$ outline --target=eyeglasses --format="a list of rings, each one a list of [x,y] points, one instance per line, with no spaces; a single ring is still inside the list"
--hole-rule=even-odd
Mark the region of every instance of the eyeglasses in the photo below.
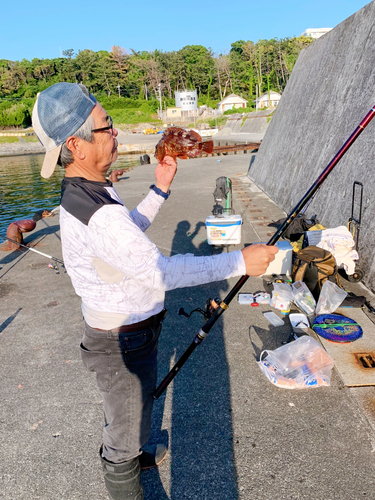
[[[113,135],[113,121],[111,117],[112,116],[107,116],[106,121],[107,119],[108,126],[91,130],[91,132],[99,132],[103,131],[110,130]]]

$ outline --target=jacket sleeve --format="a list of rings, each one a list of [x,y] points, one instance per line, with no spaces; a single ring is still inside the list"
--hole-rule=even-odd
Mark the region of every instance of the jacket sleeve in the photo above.
[[[193,286],[225,279],[246,274],[244,259],[240,250],[213,256],[199,257],[188,254],[169,257],[164,256],[158,249],[146,236],[125,207],[114,205],[104,207],[97,211],[90,221],[89,226],[89,234],[91,250],[94,255],[124,274],[124,278],[132,280],[148,288],[165,291],[177,288]]]
[[[158,213],[164,201],[164,197],[157,195],[152,189],[144,199],[130,214],[133,221],[144,233],[153,221]]]

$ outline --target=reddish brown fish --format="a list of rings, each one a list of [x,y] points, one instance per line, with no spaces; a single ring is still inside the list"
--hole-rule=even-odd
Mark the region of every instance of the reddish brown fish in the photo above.
[[[174,158],[187,159],[190,157],[198,157],[203,153],[210,154],[213,150],[213,141],[202,142],[202,139],[200,135],[194,131],[185,131],[184,129],[176,127],[170,127],[163,135],[161,139],[156,146],[155,155],[159,162],[167,155]]]

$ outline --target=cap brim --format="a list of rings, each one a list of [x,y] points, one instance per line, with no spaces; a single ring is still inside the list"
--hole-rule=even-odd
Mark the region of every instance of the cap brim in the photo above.
[[[55,169],[60,153],[62,146],[62,144],[51,151],[46,152],[41,171],[41,176],[45,178],[50,178],[53,173]]]

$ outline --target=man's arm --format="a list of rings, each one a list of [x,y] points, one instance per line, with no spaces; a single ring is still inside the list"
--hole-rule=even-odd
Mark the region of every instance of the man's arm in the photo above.
[[[133,279],[143,286],[157,290],[164,291],[182,287],[204,284],[246,274],[258,276],[264,273],[278,249],[264,244],[252,245],[244,249],[212,256],[199,257],[189,254],[167,257],[160,253],[158,249],[134,223],[128,213],[120,206],[105,206],[92,217],[89,223],[91,246],[94,255],[124,274],[125,277]]]
[[[160,209],[165,199],[162,195],[157,194],[152,190],[147,197],[131,212],[131,216],[135,224],[144,232],[152,223]],[[172,157],[167,156],[155,167],[155,175],[156,181],[155,186],[164,193],[168,193],[171,184],[177,171],[177,163]]]

